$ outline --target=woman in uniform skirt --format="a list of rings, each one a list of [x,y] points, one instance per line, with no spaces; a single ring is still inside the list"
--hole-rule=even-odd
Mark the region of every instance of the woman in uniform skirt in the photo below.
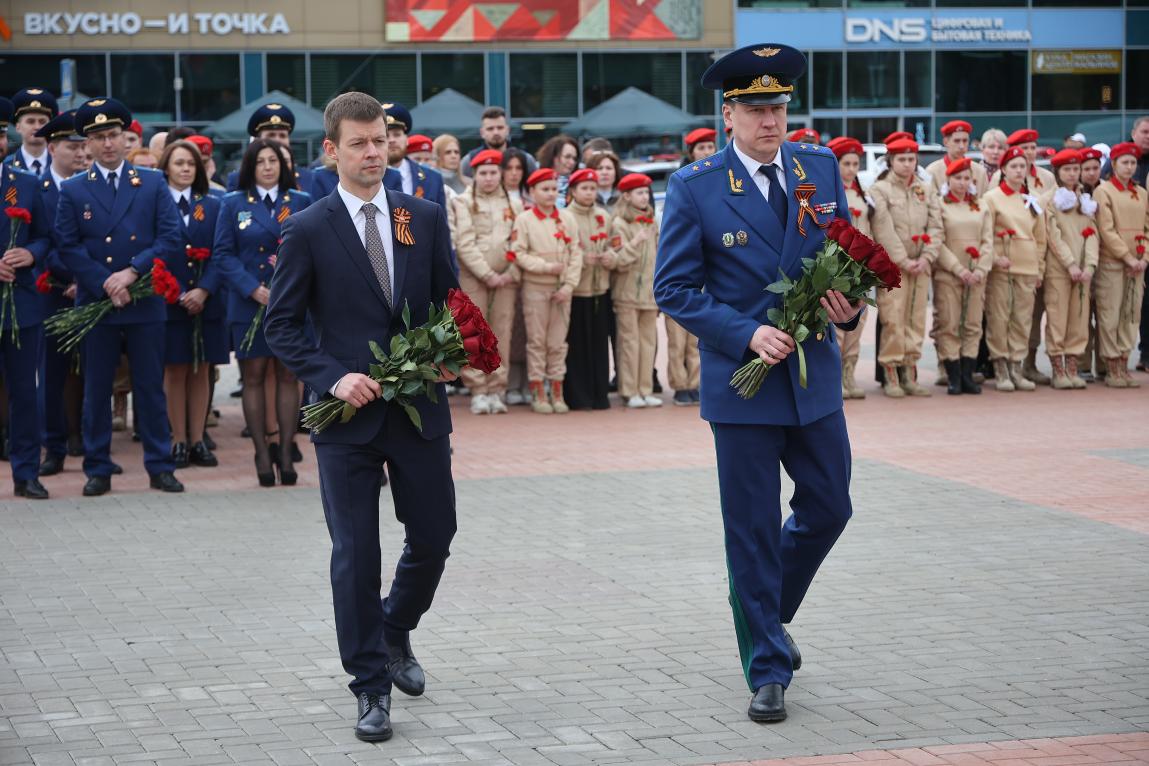
[[[165,175],[179,214],[185,249],[181,256],[169,260],[169,270],[180,284],[181,294],[178,303],[169,306],[166,326],[164,387],[172,433],[172,456],[176,469],[190,465],[217,466],[219,462],[205,443],[204,433],[210,396],[210,366],[229,363],[229,352],[224,315],[224,305],[219,296],[221,277],[217,258],[212,257],[216,226],[219,218],[220,200],[208,194],[208,178],[201,154],[195,144],[179,140],[165,148],[158,167]]]
[[[245,151],[238,177],[237,191],[224,196],[215,235],[214,254],[229,285],[228,330],[244,381],[242,401],[245,420],[254,445],[256,473],[261,486],[274,486],[277,472],[280,482],[289,486],[296,482],[291,445],[297,427],[300,393],[296,378],[282,365],[277,365],[264,338],[261,317],[269,296],[268,284],[272,275],[283,223],[291,214],[310,206],[311,197],[296,189],[294,176],[280,154],[277,143],[264,139],[254,139]],[[267,374],[276,375],[275,413],[278,424],[279,443],[272,446],[268,442],[266,402],[263,389]]]

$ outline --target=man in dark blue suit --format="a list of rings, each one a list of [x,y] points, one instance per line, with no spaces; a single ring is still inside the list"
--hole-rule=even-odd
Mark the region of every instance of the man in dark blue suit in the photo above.
[[[409,306],[414,326],[426,322],[430,303],[441,304],[457,282],[451,265],[450,236],[443,207],[383,187],[387,144],[386,113],[376,99],[355,91],[337,97],[326,107],[324,152],[336,162],[341,183],[331,195],[287,219],[271,287],[264,334],[275,356],[310,387],[360,408],[353,418],[312,436],[319,466],[323,507],[332,542],[331,577],[340,656],[359,706],[355,735],[366,742],[390,739],[390,694],[392,683],[410,696],[422,694],[426,677],[412,653],[409,635],[432,603],[457,526],[450,454],[451,421],[442,384],[437,401],[417,400],[423,430],[417,430],[403,411],[379,400],[380,386],[366,374],[373,359],[368,341],[388,347],[392,336],[403,331],[402,307]],[[380,599],[379,499],[386,463],[397,519],[405,525],[405,544],[387,598]],[[392,229],[394,221],[409,218],[410,234]],[[314,322],[315,336],[307,334],[308,316]]]
[[[84,103],[76,111],[74,128],[86,138],[95,163],[88,173],[68,179],[61,187],[56,223],[59,248],[64,264],[78,282],[77,306],[109,298],[116,308],[86,335],[83,345],[84,396],[82,429],[85,449],[84,471],[88,478],[82,492],[86,496],[102,495],[110,490],[114,465],[110,459],[112,387],[122,347],[126,345],[137,417],[135,422],[144,447],[144,461],[152,488],[168,492],[183,492],[183,485],[175,478],[163,383],[165,304],[158,295],[131,301],[128,288],[152,268],[154,260],[182,255],[183,241],[179,226],[179,214],[162,174],[148,169],[138,169],[124,161],[124,131],[132,120],[129,110],[113,98],[97,98]]]
[[[0,210],[23,208],[32,216],[29,223],[19,222],[0,211],[0,241],[5,249],[0,259],[0,282],[10,301],[0,306],[0,368],[7,386],[9,403],[10,460],[16,495],[34,499],[46,499],[49,493],[38,480],[39,458],[39,408],[37,394],[37,373],[44,315],[43,305],[35,286],[35,274],[46,258],[51,243],[51,230],[36,176],[6,166],[0,172]],[[10,249],[12,226],[18,226],[14,243]]]
[[[805,71],[805,56],[787,45],[763,44],[740,49],[715,62],[703,76],[703,86],[723,91],[723,120],[734,136],[724,151],[684,167],[672,176],[667,192],[654,286],[660,309],[698,338],[701,360],[701,416],[711,423],[715,439],[732,607],[744,672],[753,696],[747,715],[754,721],[779,721],[785,718],[784,692],[802,659],[784,626],[792,620],[817,570],[850,517],[850,449],[842,407],[839,352],[832,332],[820,333],[804,342],[809,387],[798,385],[798,364],[788,360],[796,341],[768,323],[767,312],[781,300],[763,289],[784,273],[797,280],[802,271],[802,258],[812,257],[826,239],[823,230],[833,217],[850,218],[835,156],[819,145],[785,143],[787,106],[794,82]],[[754,399],[742,400],[729,383],[735,370],[756,356],[775,367]],[[821,300],[830,320],[847,330],[856,325],[861,310],[832,290]],[[794,479],[793,514],[781,525],[779,465]]]
[[[290,137],[295,125],[295,116],[288,106],[276,103],[268,103],[259,107],[252,113],[248,123],[248,133],[251,138],[263,138],[277,142],[290,149]],[[307,167],[297,166],[294,171],[297,188],[307,193],[315,200],[324,195],[322,186],[317,188],[315,171]],[[227,178],[227,191],[235,191],[238,183],[238,170],[230,172]]]

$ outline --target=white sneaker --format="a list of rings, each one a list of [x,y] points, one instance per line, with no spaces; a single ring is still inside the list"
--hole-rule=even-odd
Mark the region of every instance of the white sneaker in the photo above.
[[[644,397],[645,406],[649,407],[661,407],[663,404],[663,400],[659,397],[652,395]]]
[[[492,394],[488,396],[488,403],[490,414],[503,414],[508,412],[507,407],[502,400],[499,394]]]
[[[521,392],[517,389],[509,389],[506,394],[506,405],[515,406],[526,404],[526,400]]]
[[[628,400],[626,406],[629,408],[643,408],[647,406],[646,400],[641,395],[635,395]]]
[[[472,413],[478,415],[489,414],[491,409],[488,397],[484,394],[478,394],[473,396],[470,408]]]

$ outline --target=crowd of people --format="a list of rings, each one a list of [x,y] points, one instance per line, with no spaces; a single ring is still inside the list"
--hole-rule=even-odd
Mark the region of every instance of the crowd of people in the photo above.
[[[261,328],[283,223],[293,214],[334,192],[340,181],[330,158],[297,165],[290,146],[295,117],[283,104],[267,103],[252,110],[249,141],[237,171],[220,174],[213,140],[182,126],[149,136],[119,101],[102,97],[61,113],[51,92],[32,86],[0,101],[0,154],[5,155],[2,187],[10,243],[0,262],[0,350],[7,415],[4,441],[18,496],[47,498],[41,479],[62,472],[67,456],[82,456],[88,496],[105,494],[121,468],[110,457],[112,431],[130,428],[141,442],[152,488],[182,492],[175,470],[218,465],[210,432],[218,368],[235,358],[240,370],[245,433],[253,441],[255,477],[262,486],[295,484],[301,385],[270,351]],[[1141,322],[1149,230],[1149,116],[1136,121],[1131,140],[1103,151],[1069,144],[1051,158],[1052,172],[1037,164],[1037,132],[986,130],[980,137],[981,160],[967,158],[974,127],[961,119],[941,127],[947,157],[921,168],[916,141],[906,132],[887,137],[883,172],[869,189],[858,183],[864,146],[850,137],[827,141],[838,161],[853,223],[884,246],[902,270],[903,288],[878,295],[878,376],[886,396],[929,396],[916,377],[929,309],[941,380],[951,394],[978,393],[986,378],[1000,391],[1029,390],[1044,382],[1058,389],[1085,388],[1084,374],[1121,389],[1140,385],[1129,369]],[[476,415],[498,415],[519,404],[543,415],[611,407],[613,391],[627,409],[659,408],[665,400],[654,362],[659,333],[652,285],[661,223],[649,176],[627,172],[608,139],[553,136],[533,154],[512,145],[505,110],[492,106],[482,114],[479,145],[466,152],[457,137],[416,135],[408,109],[385,102],[388,130],[386,188],[434,201],[446,209],[461,286],[484,312],[500,341],[503,366],[490,375],[466,369],[458,387]],[[699,402],[698,341],[665,317],[670,400],[685,407]],[[64,352],[43,325],[48,316],[105,300],[114,308],[87,333],[77,352]],[[862,328],[841,334],[843,397],[865,397],[855,375]],[[702,127],[684,136],[683,165],[702,163],[718,150],[718,132]],[[160,261],[179,285],[168,297],[142,297],[132,289]],[[1042,327],[1053,378],[1044,377],[1035,363]],[[820,134],[805,128],[787,137],[799,143],[822,143]],[[8,124],[20,135],[20,147],[8,152]],[[1149,346],[1142,328],[1142,370]],[[11,210],[29,211],[23,222]]]

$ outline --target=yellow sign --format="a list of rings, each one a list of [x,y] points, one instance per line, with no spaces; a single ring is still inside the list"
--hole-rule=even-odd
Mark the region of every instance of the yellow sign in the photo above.
[[[1031,52],[1031,70],[1033,74],[1121,74],[1121,50],[1036,50]]]

